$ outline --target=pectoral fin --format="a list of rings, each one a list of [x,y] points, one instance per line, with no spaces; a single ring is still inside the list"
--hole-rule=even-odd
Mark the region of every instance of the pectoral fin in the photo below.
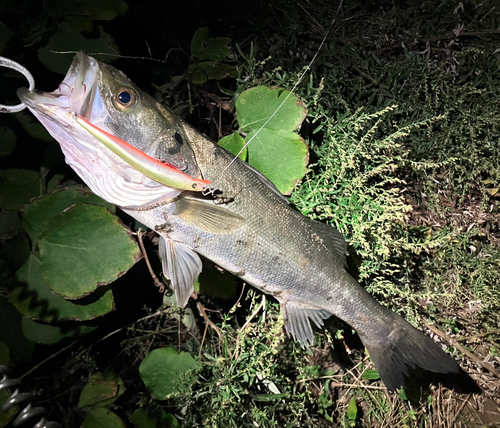
[[[194,284],[202,269],[202,263],[200,258],[197,253],[193,251],[190,247],[184,244],[160,236],[159,251],[162,262],[162,267],[164,275],[170,280],[175,293],[176,299],[179,307],[184,307],[187,303],[191,295],[194,291]]]
[[[229,233],[244,225],[245,219],[237,214],[233,213],[227,209],[220,206],[214,205],[210,202],[183,198],[176,202],[176,208],[174,215],[189,224],[198,227],[203,230],[210,233],[219,234]]]
[[[329,312],[321,309],[309,308],[290,302],[282,303],[281,302],[282,314],[284,319],[285,329],[288,335],[292,337],[301,344],[303,349],[313,343],[313,331],[310,323],[311,319],[318,327],[323,327],[323,320],[331,316]]]

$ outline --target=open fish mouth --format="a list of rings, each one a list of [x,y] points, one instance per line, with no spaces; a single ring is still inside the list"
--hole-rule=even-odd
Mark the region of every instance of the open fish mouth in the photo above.
[[[103,113],[95,110],[94,100],[99,98],[97,81],[99,72],[99,63],[93,58],[88,56],[82,52],[78,52],[75,56],[69,69],[64,79],[55,91],[51,92],[45,92],[38,90],[30,91],[26,88],[20,88],[17,93],[22,102],[31,110],[35,110],[40,113],[52,119],[57,115],[58,119],[63,119],[60,114],[73,112],[85,118],[90,121],[95,119],[96,115]],[[93,117],[90,115],[94,109]]]
[[[101,143],[76,122],[75,116],[81,116],[89,122],[104,129],[114,120],[102,99],[101,86],[105,87],[102,77],[102,68],[109,67],[82,52],[77,52],[66,75],[55,91],[47,92],[22,88],[16,94],[60,145],[67,163],[71,166],[95,194],[115,205],[133,209],[169,200],[178,195],[180,191],[152,180],[133,168]]]

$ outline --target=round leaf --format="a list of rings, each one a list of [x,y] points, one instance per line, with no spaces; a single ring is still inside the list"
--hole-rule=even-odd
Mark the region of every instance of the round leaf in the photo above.
[[[91,376],[88,381],[81,394],[78,406],[79,408],[92,407],[106,407],[113,403],[115,400],[125,392],[125,387],[122,379],[115,374],[111,372],[105,374],[101,373],[97,373]]]
[[[80,204],[72,207],[52,219],[39,239],[40,257],[42,275],[51,289],[57,294],[68,299],[76,299],[88,295],[99,286],[108,284],[114,281],[130,269],[141,256],[137,243],[133,239],[129,230],[121,223],[119,219],[105,208],[87,204]]]
[[[134,424],[135,428],[177,428],[179,425],[176,418],[172,414],[166,413],[160,410],[156,411],[151,410],[149,411],[142,407],[140,407],[131,415],[130,420]]]
[[[231,42],[231,38],[221,38],[223,37],[211,38],[208,37],[209,31],[208,27],[200,27],[193,36],[191,43],[191,55],[196,58],[201,60],[220,61],[231,55],[231,50],[227,45]]]
[[[244,91],[236,101],[236,108],[238,120],[241,130],[247,133],[245,139],[248,144],[248,162],[264,174],[271,180],[282,193],[287,194],[291,193],[297,181],[301,179],[305,174],[309,157],[307,146],[302,138],[295,132],[300,126],[307,114],[307,110],[299,99],[288,91],[261,86]]]
[[[114,310],[113,296],[110,290],[96,301],[86,305],[77,305],[58,296],[53,293],[44,280],[41,273],[40,261],[32,254],[27,261],[19,270],[16,275],[16,280],[24,285],[14,289],[9,298],[10,302],[26,317],[43,321],[48,322],[59,320],[67,320],[84,321],[99,317]]]
[[[163,400],[167,399],[169,395],[176,391],[182,378],[192,372],[197,370],[200,365],[189,353],[185,352],[178,353],[174,348],[161,348],[152,351],[145,357],[140,366],[140,374],[145,384],[153,399],[159,400]]]
[[[84,335],[93,331],[98,327],[94,327],[82,325],[75,325],[70,329],[63,330],[57,326],[39,323],[33,320],[24,317],[22,321],[22,326],[23,334],[29,339],[36,343],[47,345],[57,343],[67,337],[76,337]]]
[[[24,215],[23,222],[25,230],[30,236],[33,243],[37,242],[40,236],[45,230],[51,220],[69,207],[76,204],[85,203],[102,206],[107,208],[114,213],[115,207],[82,187],[72,187],[65,189],[56,191],[49,195],[44,196],[33,201],[24,208]]]
[[[108,409],[104,408],[97,408],[90,411],[83,422],[81,428],[126,428],[125,424],[115,413]]]

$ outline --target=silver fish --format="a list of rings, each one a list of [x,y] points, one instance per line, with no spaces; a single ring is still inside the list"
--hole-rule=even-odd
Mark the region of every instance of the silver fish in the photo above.
[[[378,303],[346,270],[346,244],[342,235],[333,227],[307,218],[293,209],[272,183],[260,173],[208,139],[138,88],[121,71],[78,52],[64,80],[56,91],[49,93],[19,89],[18,96],[60,144],[67,161],[94,192],[157,232],[161,236],[159,248],[164,272],[174,288],[179,306],[184,307],[193,291],[193,285],[202,268],[200,254],[262,291],[275,297],[280,303],[287,333],[305,347],[313,342],[312,320],[319,328],[332,313],[355,329],[369,352],[382,379],[389,390],[395,390],[403,386],[410,369],[417,367],[435,373],[466,376],[455,361],[432,340],[395,313]],[[182,162],[189,176],[210,180],[217,190],[203,194],[177,190],[155,182],[132,168],[79,126],[68,113],[74,113],[152,156],[164,159],[171,163]]]

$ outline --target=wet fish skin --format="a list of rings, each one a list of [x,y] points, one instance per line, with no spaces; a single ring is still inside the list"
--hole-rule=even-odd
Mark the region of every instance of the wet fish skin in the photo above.
[[[204,256],[280,302],[288,334],[305,346],[313,342],[312,321],[320,328],[324,320],[333,314],[355,329],[368,350],[383,381],[391,391],[402,387],[411,369],[420,367],[431,372],[465,376],[466,382],[474,382],[461,371],[457,363],[431,339],[413,327],[400,316],[381,305],[346,272],[346,244],[341,234],[331,226],[309,219],[293,209],[288,202],[264,176],[204,136],[130,83],[122,73],[99,62],[99,72],[95,84],[101,99],[100,127],[142,150],[152,148],[146,136],[179,134],[192,175],[211,181],[221,193],[217,196],[186,192],[158,203],[131,208],[122,206],[123,210],[161,235],[160,252],[164,273],[171,280],[179,306],[185,306],[193,290],[193,284],[201,269],[200,255]],[[130,86],[140,99],[139,108],[124,112],[114,108],[113,99],[118,89]],[[98,100],[86,99],[82,106],[90,120],[92,107]],[[30,94],[29,107],[35,114],[37,95]],[[52,121],[57,124],[57,107],[52,112]]]

